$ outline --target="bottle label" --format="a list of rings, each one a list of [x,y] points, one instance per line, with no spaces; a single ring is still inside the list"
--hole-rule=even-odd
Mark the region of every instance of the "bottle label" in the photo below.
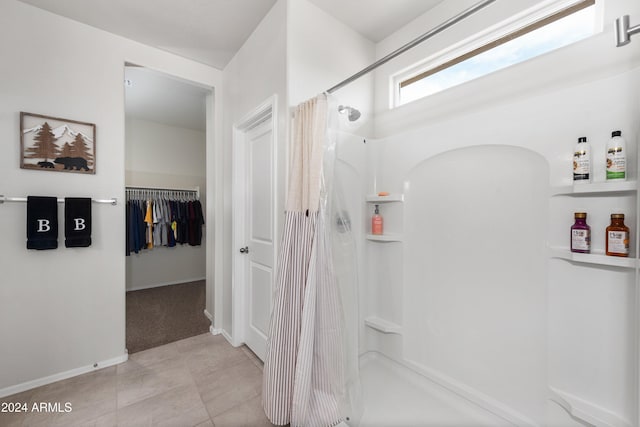
[[[583,149],[584,150],[577,150],[574,152],[573,167],[573,177],[574,181],[589,181],[590,165],[589,157],[587,151]]]
[[[383,221],[381,216],[377,215],[375,215],[372,219],[372,234],[377,235],[382,235],[383,233]]]
[[[629,237],[628,232],[624,231],[610,231],[607,233],[608,245],[608,252],[629,255]]]
[[[622,147],[612,147],[607,150],[606,169],[606,175],[607,179],[625,179],[626,163],[625,154],[623,151]]]
[[[590,251],[590,230],[586,229],[572,229],[571,232],[572,239],[571,242],[571,250]]]

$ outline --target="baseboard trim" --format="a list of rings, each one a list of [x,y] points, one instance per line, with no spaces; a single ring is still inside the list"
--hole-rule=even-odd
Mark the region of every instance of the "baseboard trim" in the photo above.
[[[228,334],[228,332],[221,328],[220,333],[232,346],[236,347],[233,342],[233,341],[232,337]]]
[[[204,312],[205,316],[210,320],[211,324],[209,328],[210,333],[215,336],[221,334],[222,330],[214,328],[214,316],[205,309]]]
[[[189,278],[172,281],[148,285],[138,286],[126,289],[126,291],[134,291],[148,289],[165,286],[194,282],[199,281],[206,280],[206,277],[198,277],[194,278]]]
[[[52,375],[46,377],[40,378],[4,388],[0,390],[0,398],[23,392],[31,389],[56,382],[87,373],[122,363],[128,361],[128,354],[125,353],[124,355],[98,362],[93,365],[88,365]]]

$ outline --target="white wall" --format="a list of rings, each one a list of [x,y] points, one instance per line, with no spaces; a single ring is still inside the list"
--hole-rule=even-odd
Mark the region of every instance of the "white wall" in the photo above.
[[[289,0],[287,50],[288,68],[289,105],[293,107],[323,92],[374,62],[375,44],[319,8],[311,2],[304,0]],[[349,105],[358,109],[363,114],[357,122],[349,122],[345,116],[339,116],[339,127],[353,133],[367,134],[370,130],[372,118],[373,86],[373,76],[369,75],[362,78],[337,91],[333,95],[336,106],[340,104]]]
[[[221,75],[217,70],[92,28],[15,1],[4,1],[0,18],[1,93],[0,110],[0,133],[5,149],[0,161],[0,180],[3,194],[10,196],[37,195],[115,197],[121,202],[116,206],[93,204],[93,244],[90,248],[65,249],[64,245],[53,251],[27,251],[25,245],[25,203],[8,203],[1,206],[4,226],[0,247],[2,277],[0,289],[0,361],[0,395],[10,394],[52,380],[91,369],[95,362],[99,367],[125,359],[125,314],[124,199],[125,163],[124,62],[128,61],[212,87],[220,86]],[[93,176],[23,170],[19,168],[19,111],[43,114],[95,123],[97,127],[97,174]]]
[[[126,119],[126,147],[125,154],[126,172],[125,185],[132,186],[185,189],[193,189],[199,186],[202,206],[206,206],[206,136],[205,132],[168,125],[131,117]],[[178,245],[172,248],[158,247],[148,251],[144,250],[138,254],[132,253],[126,260],[126,276],[127,290],[139,289],[205,279],[206,272],[206,236],[200,246]]]
[[[275,94],[278,98],[277,115],[279,122],[276,130],[276,165],[277,175],[276,180],[277,198],[278,226],[273,234],[279,238],[284,207],[283,187],[286,165],[286,139],[288,124],[286,54],[287,32],[286,27],[287,9],[285,0],[281,0],[276,3],[235,56],[224,69],[224,108],[223,129],[224,151],[224,202],[225,224],[229,224],[224,230],[224,285],[220,302],[216,307],[216,313],[222,311],[222,322],[220,326],[229,337],[233,337],[232,306],[232,257],[238,254],[237,248],[231,248],[232,232],[232,200],[231,195],[233,126],[238,123],[249,113]]]

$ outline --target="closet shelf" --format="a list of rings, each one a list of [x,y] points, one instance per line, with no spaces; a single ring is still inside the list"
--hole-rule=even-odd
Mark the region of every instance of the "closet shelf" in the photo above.
[[[571,196],[608,194],[637,192],[637,181],[633,180],[629,181],[597,182],[596,183],[572,185],[560,186],[555,186],[551,188],[551,196],[564,195]]]
[[[396,193],[392,193],[387,196],[379,196],[376,194],[367,195],[365,200],[369,203],[379,203],[400,202],[404,202],[404,195],[400,193],[400,194]]]
[[[381,235],[367,234],[366,236],[367,240],[379,242],[401,242],[402,240],[402,235],[398,234],[385,234]]]
[[[395,334],[402,335],[402,327],[395,323],[373,316],[364,319],[365,325],[373,329],[386,334]]]
[[[565,247],[550,247],[550,257],[587,264],[610,266],[624,268],[635,268],[638,263],[637,258],[627,257],[622,257],[608,256],[603,253],[593,253],[587,254],[571,252],[569,248]]]

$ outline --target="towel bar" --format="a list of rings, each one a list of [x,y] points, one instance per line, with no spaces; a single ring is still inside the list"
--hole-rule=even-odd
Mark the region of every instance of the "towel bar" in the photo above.
[[[27,202],[27,197],[7,197],[3,195],[0,195],[0,204],[7,202]],[[117,201],[116,197],[111,199],[92,199],[92,203],[117,205]],[[59,203],[64,203],[65,198],[58,198],[57,201]]]

